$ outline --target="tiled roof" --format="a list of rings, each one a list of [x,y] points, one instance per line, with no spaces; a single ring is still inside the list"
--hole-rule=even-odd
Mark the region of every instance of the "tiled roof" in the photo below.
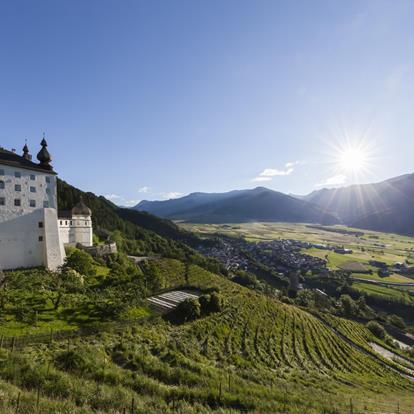
[[[33,162],[13,152],[0,147],[0,165],[4,165],[36,171],[45,173],[56,174],[53,170],[47,170],[41,167],[40,165]]]

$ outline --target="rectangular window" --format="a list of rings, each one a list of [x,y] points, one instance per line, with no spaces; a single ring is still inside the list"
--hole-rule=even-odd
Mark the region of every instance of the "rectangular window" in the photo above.
[[[39,223],[38,221],[38,226],[39,228],[43,228],[43,223],[41,220]]]
[[[50,188],[47,188],[46,191],[47,194],[50,194],[51,192]]]
[[[70,223],[71,227],[73,223],[71,220]]]
[[[51,181],[49,176],[46,176],[45,179],[46,183],[50,183]]]
[[[16,206],[20,207],[21,205],[21,200],[19,199],[14,199],[14,206]]]
[[[39,236],[38,238],[39,242],[42,242],[43,240],[43,236]]]
[[[49,202],[48,201],[44,201],[43,203],[43,207],[45,208],[49,208]]]
[[[0,175],[5,175],[5,173],[4,169],[0,169]]]
[[[4,206],[5,204],[5,198],[4,197],[0,197],[0,206]]]
[[[30,174],[30,180],[33,181],[37,178],[36,177],[34,174]]]
[[[17,171],[16,170],[14,174],[16,178],[21,178],[21,173]]]
[[[36,201],[34,200],[29,200],[29,203],[30,207],[36,207]]]
[[[4,189],[5,188],[5,184],[4,181],[0,180],[0,189]]]
[[[15,191],[20,192],[21,190],[21,185],[19,184],[15,184]]]
[[[63,223],[61,219],[60,224],[61,226]]]
[[[32,193],[36,193],[36,187],[32,186],[30,188],[30,192]]]

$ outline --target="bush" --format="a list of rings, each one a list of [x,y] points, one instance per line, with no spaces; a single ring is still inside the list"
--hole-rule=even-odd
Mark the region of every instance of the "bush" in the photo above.
[[[203,315],[207,315],[212,313],[219,312],[222,310],[223,303],[223,299],[221,295],[217,292],[213,292],[212,294],[203,295],[199,297],[199,301],[201,309],[201,314]]]
[[[392,325],[398,328],[403,330],[406,329],[406,325],[403,319],[400,317],[394,314],[392,315],[391,315],[387,318],[387,322]]]
[[[387,335],[385,330],[382,325],[375,321],[371,321],[367,323],[366,327],[370,330],[373,335],[380,339],[385,340],[385,339]]]
[[[179,321],[183,322],[195,320],[201,316],[201,307],[200,303],[198,299],[186,299],[177,306],[173,313],[175,318]]]
[[[354,301],[349,295],[341,295],[340,299],[339,301],[341,314],[347,317],[352,317],[357,316],[359,312],[357,304]]]
[[[84,251],[77,249],[73,249],[66,258],[66,261],[64,267],[66,268],[70,268],[76,271],[81,274],[88,276],[93,276],[96,274],[96,270],[93,258],[89,254]]]

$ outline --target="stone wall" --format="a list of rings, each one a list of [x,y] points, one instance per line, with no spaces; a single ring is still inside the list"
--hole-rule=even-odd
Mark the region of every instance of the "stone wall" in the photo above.
[[[77,247],[83,250],[84,250],[92,256],[95,257],[103,257],[109,255],[113,253],[117,253],[117,247],[116,243],[112,243],[108,244],[100,245],[88,247],[78,244]]]

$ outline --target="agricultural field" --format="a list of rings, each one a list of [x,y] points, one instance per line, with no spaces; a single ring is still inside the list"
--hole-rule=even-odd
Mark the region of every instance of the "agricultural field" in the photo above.
[[[352,250],[353,254],[339,254],[331,251],[314,248],[302,250],[304,253],[328,260],[328,267],[334,270],[338,269],[358,271],[357,267],[362,271],[372,270],[373,274],[358,274],[358,277],[391,282],[413,283],[414,279],[394,273],[387,277],[379,277],[377,268],[369,265],[370,260],[381,261],[391,265],[397,262],[405,262],[414,264],[414,238],[392,234],[354,229],[342,226],[332,226],[326,227],[292,223],[251,223],[219,225],[213,224],[201,224],[179,223],[183,227],[202,235],[209,236],[213,234],[219,234],[237,237],[243,237],[250,242],[284,239],[298,240],[312,243],[339,246]]]
[[[3,393],[0,403],[0,411],[5,414],[42,412],[71,413],[132,413],[139,414],[183,413],[225,414],[247,412],[253,413],[328,414],[396,413],[411,414],[414,406],[414,382],[400,374],[396,364],[371,351],[370,341],[379,341],[362,325],[330,316],[314,316],[299,308],[244,288],[226,279],[191,264],[188,270],[188,284],[203,291],[210,289],[218,290],[224,299],[221,311],[183,324],[172,324],[160,317],[136,324],[120,333],[113,332],[61,342],[29,346],[20,351],[1,350],[0,389]],[[172,269],[172,278],[176,280],[180,263],[171,259],[163,259],[152,264],[162,274],[168,267]]]
[[[341,226],[332,226],[326,227],[292,223],[253,223],[231,224],[205,224],[177,223],[182,227],[202,235],[221,234],[232,236],[241,236],[250,241],[264,241],[282,239],[291,239],[320,244],[330,244],[355,250],[359,258],[366,261],[373,259],[382,261],[388,264],[399,262],[414,260],[414,238],[398,235],[357,229]],[[353,234],[353,232],[362,233],[361,237]],[[349,232],[350,234],[342,233],[342,231]]]

